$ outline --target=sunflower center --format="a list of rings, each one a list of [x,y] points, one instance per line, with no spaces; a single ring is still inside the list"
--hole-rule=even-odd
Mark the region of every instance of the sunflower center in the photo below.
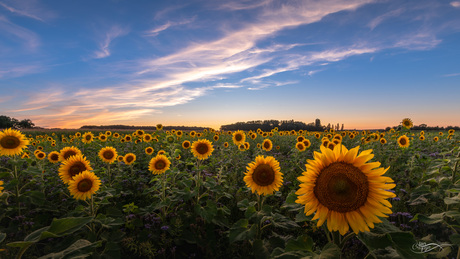
[[[274,182],[275,178],[275,173],[271,166],[267,164],[260,164],[255,168],[253,173],[252,176],[253,180],[257,185],[262,186],[266,186],[270,185]]]
[[[84,179],[82,180],[78,183],[77,188],[79,192],[87,192],[91,190],[92,186],[92,181],[89,179]]]
[[[127,162],[132,162],[134,159],[135,158],[131,156],[127,156],[126,159]]]
[[[157,170],[161,170],[165,168],[166,165],[164,161],[160,160],[155,163],[155,167]]]
[[[103,156],[104,158],[109,160],[113,158],[114,157],[114,153],[113,152],[109,150],[110,151],[105,151],[103,154]]]
[[[90,140],[92,139],[92,136],[90,135],[88,135],[84,138],[89,141]]]
[[[270,148],[270,144],[267,140],[267,142],[264,142],[263,146],[265,146],[263,147],[267,149]]]
[[[237,141],[241,141],[242,139],[242,135],[240,134],[236,134],[235,137],[236,142]]]
[[[343,213],[355,210],[363,206],[367,199],[369,191],[369,184],[367,178],[361,170],[350,164],[342,162],[335,162],[323,169],[317,179],[316,184],[314,189],[314,193],[320,203],[328,208],[328,209]]]
[[[67,151],[66,151],[63,156],[65,160],[66,159],[67,159],[71,157],[72,156],[76,155],[77,153],[75,151],[71,150]]]
[[[52,161],[58,161],[59,159],[59,155],[54,153],[53,153],[50,158]]]
[[[203,155],[207,153],[209,149],[207,144],[205,143],[201,143],[197,145],[196,150],[199,154]]]
[[[18,137],[10,136],[6,136],[1,139],[0,144],[3,148],[8,149],[13,149],[18,147],[19,145],[20,147],[20,139],[16,138]]]
[[[72,177],[88,169],[86,167],[82,162],[76,162],[69,168],[68,172],[69,172],[71,177]]]
[[[405,138],[401,138],[403,139],[400,139],[400,144],[402,145],[406,145],[407,142]]]

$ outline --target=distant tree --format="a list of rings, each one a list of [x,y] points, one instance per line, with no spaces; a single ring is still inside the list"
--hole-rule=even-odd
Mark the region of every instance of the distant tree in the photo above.
[[[19,128],[25,129],[29,129],[34,127],[36,125],[29,119],[24,119],[20,121],[17,124]]]
[[[0,115],[0,128],[4,129],[5,128],[16,128],[18,123],[18,120],[14,118],[8,117],[10,116]]]

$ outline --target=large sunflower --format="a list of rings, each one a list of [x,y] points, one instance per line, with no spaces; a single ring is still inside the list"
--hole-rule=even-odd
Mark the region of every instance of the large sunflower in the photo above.
[[[162,174],[170,168],[170,164],[171,164],[170,160],[164,155],[157,155],[157,156],[152,158],[149,163],[149,171],[156,175],[161,174]]]
[[[29,145],[29,141],[27,137],[20,132],[20,131],[9,128],[4,130],[0,133],[0,156],[12,156],[16,155],[21,154],[24,148],[28,145]]]
[[[385,199],[395,197],[394,193],[387,191],[395,187],[391,178],[382,176],[388,169],[379,168],[380,162],[367,163],[374,156],[371,149],[363,151],[358,155],[359,146],[349,150],[344,145],[337,145],[333,150],[320,146],[321,153],[314,152],[314,160],[308,160],[307,169],[298,179],[301,183],[299,190],[295,193],[299,196],[295,203],[306,205],[304,211],[307,216],[316,213],[312,220],[319,219],[317,224],[319,228],[326,220],[329,231],[339,231],[341,235],[345,235],[350,226],[355,233],[367,231],[374,227],[374,223],[382,222],[378,217],[388,217],[384,214],[391,214],[391,204]]]
[[[101,149],[98,154],[99,158],[103,161],[110,164],[116,161],[118,154],[115,148],[107,146],[107,147]]]
[[[403,127],[407,128],[408,129],[412,128],[413,127],[413,123],[411,119],[409,118],[404,118],[401,123]]]
[[[244,132],[240,130],[239,130],[235,132],[234,131],[232,139],[235,145],[239,145],[244,144],[245,140],[246,140],[246,136]]]
[[[279,163],[274,157],[270,156],[265,157],[261,155],[256,157],[255,161],[249,163],[247,167],[247,171],[243,179],[248,187],[251,188],[252,193],[256,192],[260,195],[267,195],[279,190],[279,188],[282,184],[283,180],[283,175],[280,171]]]
[[[89,171],[93,170],[91,166],[90,167],[90,162],[82,155],[76,155],[71,157],[67,160],[63,161],[59,169],[59,175],[62,181],[67,184],[71,179],[72,181],[72,177],[84,171]]]
[[[201,140],[194,141],[191,147],[191,151],[195,157],[196,157],[201,160],[207,159],[210,156],[214,149],[212,144],[209,140],[205,139],[199,139]]]
[[[269,139],[264,139],[263,143],[262,144],[262,149],[266,151],[268,151],[272,150],[273,146],[272,141]]]
[[[95,174],[91,172],[86,170],[73,177],[69,182],[68,188],[71,194],[75,199],[84,200],[91,198],[91,195],[95,193],[100,188],[101,182]]]
[[[56,163],[60,161],[59,156],[60,153],[56,151],[53,151],[49,153],[47,157],[49,161],[49,162],[54,163]]]
[[[64,147],[64,148],[60,150],[59,157],[59,161],[64,161],[68,159],[72,156],[76,155],[80,155],[83,153],[76,147],[72,146],[70,147]]]
[[[399,146],[399,147],[404,148],[405,148],[409,147],[410,143],[409,138],[405,135],[403,135],[398,138],[397,142]]]

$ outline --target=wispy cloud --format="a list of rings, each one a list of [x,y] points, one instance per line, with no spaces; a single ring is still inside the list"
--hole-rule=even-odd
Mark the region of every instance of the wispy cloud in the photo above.
[[[145,33],[146,36],[156,36],[161,32],[166,30],[171,27],[183,25],[191,23],[195,20],[196,17],[192,17],[191,19],[184,20],[175,22],[169,21],[164,24],[147,31]]]
[[[410,49],[411,50],[425,50],[432,49],[442,42],[442,40],[441,40],[436,37],[434,33],[430,33],[429,31],[425,31],[421,30],[421,32],[417,32],[403,36],[401,39],[394,44],[394,47]]]
[[[395,17],[400,16],[404,11],[404,9],[402,8],[398,8],[398,9],[390,11],[377,17],[373,19],[368,23],[368,27],[372,30],[386,20]]]
[[[45,69],[43,66],[39,65],[24,65],[10,64],[0,63],[0,78],[12,78],[19,77],[24,75],[38,73],[44,70]]]
[[[117,38],[125,35],[129,32],[127,29],[119,27],[120,26],[113,26],[109,31],[105,33],[105,36],[103,40],[99,43],[100,49],[94,52],[94,58],[98,59],[105,58],[111,55],[110,49],[109,47],[113,40]]]
[[[11,13],[17,15],[26,17],[43,22],[45,22],[45,18],[44,17],[48,18],[54,16],[49,10],[45,10],[39,6],[38,2],[37,1],[25,0],[23,1],[10,1],[11,5],[4,2],[0,2],[0,6],[2,7]]]
[[[265,6],[272,2],[274,0],[238,0],[240,1],[234,0],[236,1],[229,1],[219,6],[220,9],[229,10],[246,10],[250,9],[259,8],[263,6]]]
[[[35,33],[21,26],[15,24],[10,21],[5,17],[4,16],[0,16],[0,31],[3,31],[6,35],[13,36],[14,39],[19,39],[23,42],[25,42],[27,47],[28,47],[28,50],[35,50],[38,46],[40,41],[38,35]]]
[[[460,1],[454,1],[449,4],[452,6],[458,8],[460,8]]]
[[[460,73],[451,73],[453,74],[449,74],[441,75],[444,77],[451,77],[460,76]]]

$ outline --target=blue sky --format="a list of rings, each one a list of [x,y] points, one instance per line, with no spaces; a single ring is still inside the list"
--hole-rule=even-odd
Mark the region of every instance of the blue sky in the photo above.
[[[239,121],[273,119],[312,122],[318,117],[323,124],[344,123],[346,129],[371,129],[397,125],[403,118],[410,117],[416,125],[424,123],[433,126],[460,125],[460,1],[339,0],[305,1],[246,0],[230,1],[201,0],[197,1],[62,1],[0,0],[0,114],[20,119],[29,118],[38,126],[47,127],[78,128],[83,125],[125,124],[130,125],[181,125],[214,127]]]

